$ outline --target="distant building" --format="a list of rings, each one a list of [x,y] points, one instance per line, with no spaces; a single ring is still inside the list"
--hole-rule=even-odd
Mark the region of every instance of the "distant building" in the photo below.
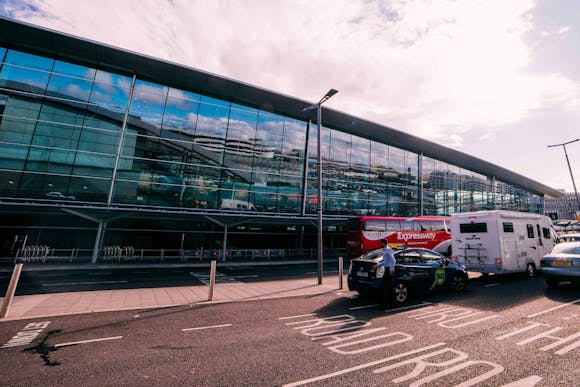
[[[575,193],[564,193],[562,196],[557,198],[553,197],[547,197],[544,202],[545,210],[546,215],[550,216],[554,220],[577,220],[577,218],[580,213],[580,207],[578,203]]]

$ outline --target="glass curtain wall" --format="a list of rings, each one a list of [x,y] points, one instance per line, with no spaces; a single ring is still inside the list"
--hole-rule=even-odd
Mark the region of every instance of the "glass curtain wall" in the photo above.
[[[0,197],[15,199],[31,199],[52,202],[90,203],[101,205],[108,203],[139,207],[195,209],[213,211],[225,210],[301,214],[303,176],[306,172],[306,214],[317,213],[317,124],[311,125],[310,138],[306,138],[307,123],[258,109],[146,81],[137,77],[132,91],[133,77],[12,50],[0,49]],[[456,212],[496,208],[542,212],[543,199],[522,189],[455,166],[394,147],[325,127],[322,133],[323,187],[323,213],[328,216],[341,215],[389,215],[410,216],[422,213],[446,215]],[[305,163],[306,145],[309,156]]]

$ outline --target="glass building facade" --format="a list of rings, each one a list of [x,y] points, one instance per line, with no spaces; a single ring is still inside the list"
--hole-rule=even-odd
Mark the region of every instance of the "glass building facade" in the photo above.
[[[19,235],[26,234],[34,244],[45,244],[55,247],[88,249],[110,245],[130,245],[139,248],[217,248],[222,242],[221,214],[234,212],[249,219],[232,224],[228,243],[232,247],[296,248],[316,246],[315,228],[311,222],[317,211],[317,125],[306,120],[224,98],[153,81],[136,73],[117,72],[98,67],[6,47],[0,49],[0,196],[5,206],[0,226],[4,229],[2,245],[4,255]],[[322,130],[323,214],[329,227],[325,232],[325,244],[342,248],[346,218],[356,215],[447,215],[458,212],[498,208],[543,213],[543,196],[458,166],[390,145],[354,135],[342,128],[324,126]],[[111,210],[124,209],[123,214]]]

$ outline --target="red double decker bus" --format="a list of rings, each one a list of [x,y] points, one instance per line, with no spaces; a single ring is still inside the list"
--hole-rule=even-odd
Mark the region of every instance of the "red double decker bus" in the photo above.
[[[348,223],[347,244],[346,248],[348,256],[358,256],[368,251],[380,248],[380,240],[386,238],[388,244],[394,249],[401,249],[411,247],[421,247],[437,251],[445,255],[450,255],[451,250],[450,217],[438,216],[394,217],[360,216],[350,218]]]

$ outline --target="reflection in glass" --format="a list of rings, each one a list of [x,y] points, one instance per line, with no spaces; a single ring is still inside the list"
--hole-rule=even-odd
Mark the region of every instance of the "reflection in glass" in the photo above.
[[[15,89],[30,92],[43,93],[47,85],[50,75],[50,71],[54,62],[52,59],[45,58],[38,56],[13,50],[8,50],[5,62],[0,73],[0,87],[4,87],[10,89]]]
[[[91,92],[93,81],[97,70],[60,61],[56,61],[54,65],[53,73],[50,79],[47,90],[49,94],[59,98],[65,98],[74,101],[78,101],[87,102]]]
[[[168,88],[163,86],[140,80],[136,80],[135,87],[133,93],[133,99],[130,106],[130,115],[132,119],[140,120],[157,128],[161,127],[168,91]],[[133,122],[134,126],[139,123]]]

